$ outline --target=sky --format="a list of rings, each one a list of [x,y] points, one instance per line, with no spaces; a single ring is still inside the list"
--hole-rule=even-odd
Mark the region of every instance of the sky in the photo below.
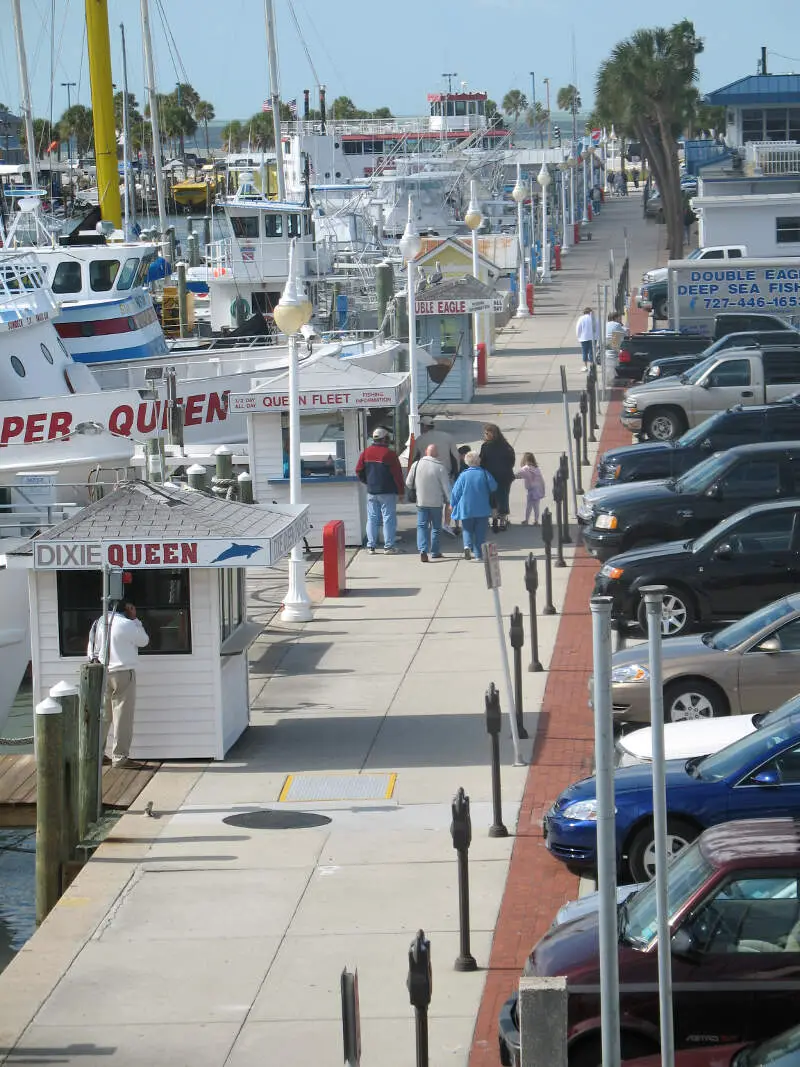
[[[552,94],[576,78],[586,110],[590,109],[597,67],[617,42],[656,17],[665,26],[690,14],[706,48],[698,60],[701,90],[710,91],[755,71],[762,44],[769,49],[769,73],[800,71],[800,3],[796,0],[703,0],[689,13],[685,2],[663,0],[657,5],[636,5],[627,0],[575,0],[570,4],[544,0],[379,0],[275,0],[282,100],[302,99],[302,90],[318,83],[326,84],[329,99],[346,94],[363,110],[386,106],[397,116],[426,113],[426,93],[446,88],[445,71],[457,73],[453,84],[486,91],[499,103],[510,87],[531,94],[531,71],[535,71],[537,99],[544,100],[544,79],[549,77]],[[263,0],[149,0],[158,92],[170,92],[178,80],[191,82],[203,98],[213,102],[218,119],[246,118],[258,111],[269,92]],[[57,118],[67,106],[67,91],[60,83],[70,81],[72,102],[91,104],[82,0],[21,0],[35,116],[47,117],[51,111]],[[119,23],[125,23],[130,90],[143,102],[144,67],[137,0],[108,0],[114,82],[121,87],[122,71]],[[19,98],[10,0],[0,0],[0,101],[17,111]],[[55,29],[51,36],[51,10],[55,11]]]

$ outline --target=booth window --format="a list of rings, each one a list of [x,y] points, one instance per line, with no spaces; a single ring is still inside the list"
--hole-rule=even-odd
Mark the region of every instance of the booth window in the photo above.
[[[159,569],[126,571],[125,597],[133,603],[150,639],[148,646],[140,650],[140,655],[191,654],[190,574],[188,569]],[[58,571],[57,588],[60,656],[86,657],[90,626],[102,613],[102,574],[97,571]]]
[[[800,243],[800,217],[776,217],[776,242],[780,244],[791,243]]]
[[[225,641],[245,620],[245,572],[243,568],[225,568],[220,571],[219,576],[220,618],[221,642]]]
[[[327,413],[311,414],[301,414],[300,427],[301,477],[326,477],[345,474],[345,430],[343,413],[336,411]],[[282,420],[283,477],[289,478],[289,435],[288,414],[283,412]]]

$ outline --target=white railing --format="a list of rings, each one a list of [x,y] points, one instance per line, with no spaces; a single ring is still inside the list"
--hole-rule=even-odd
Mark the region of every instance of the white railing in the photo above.
[[[756,176],[791,175],[800,174],[800,144],[794,140],[783,142],[750,142],[746,145],[745,166],[747,173]]]

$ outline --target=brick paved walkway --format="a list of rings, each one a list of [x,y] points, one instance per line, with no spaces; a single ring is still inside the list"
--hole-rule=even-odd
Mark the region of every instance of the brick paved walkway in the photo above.
[[[543,814],[563,787],[592,772],[594,744],[592,714],[587,702],[587,684],[592,668],[591,618],[588,607],[597,568],[596,562],[579,546],[570,577],[544,697],[537,739],[520,811],[516,840],[495,932],[486,983],[474,1033],[469,1067],[496,1067],[498,1062],[497,1023],[499,1008],[516,986],[527,956],[534,944],[548,929],[560,905],[578,895],[578,878],[548,854],[540,828]],[[599,452],[630,442],[630,435],[619,423],[622,391],[617,390],[607,409]]]

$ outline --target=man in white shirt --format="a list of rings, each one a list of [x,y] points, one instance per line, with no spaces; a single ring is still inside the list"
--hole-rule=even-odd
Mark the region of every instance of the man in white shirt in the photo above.
[[[606,347],[616,352],[619,352],[626,330],[621,320],[621,315],[615,311],[611,311],[608,315],[608,321],[606,327]]]
[[[105,750],[110,728],[113,721],[114,735],[111,761],[114,766],[128,766],[132,738],[136,691],[135,671],[138,660],[138,651],[149,643],[149,637],[137,615],[135,605],[126,602],[111,615],[109,621],[109,641],[106,649],[106,626],[104,616],[95,621],[90,632],[88,653],[89,657],[107,665],[103,731],[103,750]]]
[[[591,307],[586,307],[583,313],[578,320],[576,328],[576,336],[581,345],[582,357],[585,365],[591,364],[593,357],[593,345],[597,335],[593,312]]]

